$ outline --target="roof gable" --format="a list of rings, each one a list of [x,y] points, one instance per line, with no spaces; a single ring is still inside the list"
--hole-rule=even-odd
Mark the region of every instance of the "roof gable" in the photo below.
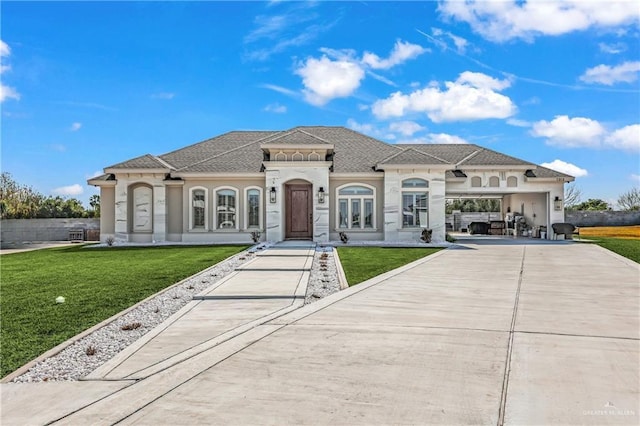
[[[110,166],[105,168],[105,170],[110,169],[173,169],[173,167],[165,161],[164,161],[159,158],[149,154],[147,154]]]
[[[413,148],[406,148],[382,161],[378,164],[383,165],[387,164],[400,165],[435,165],[450,164],[441,159],[423,152],[421,152],[412,147]]]
[[[321,144],[331,145],[330,143],[322,138],[304,131],[298,128],[294,128],[293,130],[270,137],[262,144],[266,146],[271,145],[323,145]]]

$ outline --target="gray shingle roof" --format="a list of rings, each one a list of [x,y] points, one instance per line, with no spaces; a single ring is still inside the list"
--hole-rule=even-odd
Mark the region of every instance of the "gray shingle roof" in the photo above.
[[[108,167],[105,169],[156,169],[163,168],[171,169],[171,166],[164,161],[150,154],[148,154],[132,159]]]
[[[451,164],[443,160],[418,150],[412,147],[410,147],[398,152],[379,163],[380,164],[396,164],[401,165],[405,164],[428,165]]]
[[[111,168],[171,168],[180,172],[207,173],[254,173],[260,171],[263,159],[261,145],[278,144],[334,144],[333,171],[337,173],[363,173],[375,171],[376,164],[413,164],[438,165],[447,164],[462,169],[483,165],[510,166],[530,166],[536,177],[557,177],[570,178],[570,176],[485,148],[472,144],[405,144],[391,145],[344,127],[312,126],[301,126],[285,131],[234,131],[158,156],[146,155],[111,166]]]
[[[329,142],[321,138],[320,137],[304,131],[299,128],[296,128],[291,131],[273,136],[268,138],[263,144],[266,145],[272,144],[277,145],[310,145],[329,144]]]

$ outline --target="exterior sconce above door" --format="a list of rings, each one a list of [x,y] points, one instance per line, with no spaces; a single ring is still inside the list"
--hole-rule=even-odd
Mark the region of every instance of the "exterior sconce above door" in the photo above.
[[[318,191],[318,203],[323,204],[325,201],[325,192],[324,187],[320,187]]]
[[[274,186],[273,185],[270,189],[269,193],[270,197],[270,203],[276,203],[276,187]]]

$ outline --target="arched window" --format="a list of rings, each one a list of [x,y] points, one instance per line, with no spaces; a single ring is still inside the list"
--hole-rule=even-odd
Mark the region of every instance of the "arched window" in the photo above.
[[[292,156],[292,161],[303,161],[304,159],[304,158],[303,154],[299,152],[295,152]]]
[[[132,198],[133,202],[132,232],[152,232],[153,228],[152,217],[153,217],[152,206],[152,188],[146,185],[138,185],[133,188]]]
[[[475,176],[471,178],[471,187],[480,187],[482,186],[482,182],[481,177]]]
[[[499,187],[499,178],[496,176],[491,176],[489,179],[489,187]]]
[[[216,190],[215,195],[216,207],[215,205],[216,217],[216,229],[237,229],[238,225],[237,218],[237,190],[234,188],[221,188]]]
[[[245,227],[248,229],[262,229],[262,189],[255,187],[245,188]]]
[[[428,188],[428,181],[418,178],[410,178],[412,179],[407,179],[402,181],[402,187],[405,188]]]
[[[339,187],[337,190],[337,203],[338,207],[336,221],[338,228],[347,229],[363,229],[375,227],[375,188],[365,184],[358,184]]]
[[[206,188],[200,187],[195,187],[190,189],[190,213],[189,220],[190,218],[189,228],[193,229],[208,230],[208,192]]]
[[[515,176],[509,176],[507,179],[507,187],[517,187],[518,185],[518,178]]]
[[[420,227],[428,227],[428,181],[418,178],[410,178],[402,181],[402,224],[403,228]]]
[[[287,156],[286,154],[282,152],[278,152],[275,156],[275,161],[285,161],[287,160]]]

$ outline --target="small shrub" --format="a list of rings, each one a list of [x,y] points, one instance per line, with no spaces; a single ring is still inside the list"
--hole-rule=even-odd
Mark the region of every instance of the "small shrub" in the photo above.
[[[111,247],[115,242],[115,238],[111,236],[109,237],[107,237],[105,241],[108,246]]]
[[[432,239],[432,232],[434,232],[430,229],[426,229],[426,228],[422,230],[422,233],[420,239],[426,243],[430,243]]]
[[[328,258],[328,254],[327,253],[323,253],[319,256],[321,257],[319,258],[324,260]]]
[[[121,328],[121,330],[126,331],[133,330],[138,328],[141,327],[142,324],[139,322],[134,322],[136,323],[132,323],[124,325]]]
[[[349,239],[348,235],[344,232],[340,232],[339,234],[341,241],[345,244],[347,244]]]
[[[261,233],[260,231],[252,231],[250,235],[252,240],[254,243],[258,243],[260,241]]]
[[[457,240],[455,238],[448,233],[446,233],[445,238],[447,242],[453,243]]]
[[[97,349],[93,346],[91,345],[86,348],[85,352],[87,356],[92,356],[96,354],[97,353]]]

